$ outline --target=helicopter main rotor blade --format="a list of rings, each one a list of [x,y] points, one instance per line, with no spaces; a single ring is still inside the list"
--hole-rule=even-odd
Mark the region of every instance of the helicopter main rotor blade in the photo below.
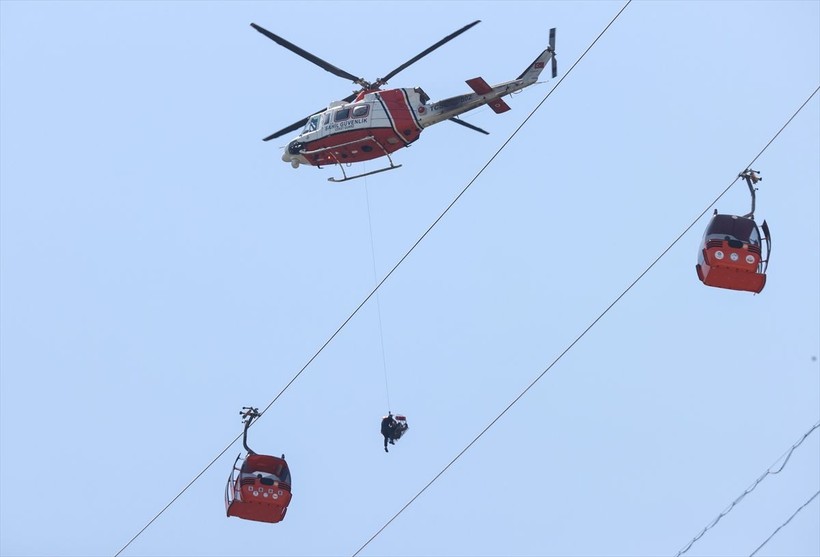
[[[376,88],[388,82],[394,76],[433,51],[471,28],[480,22],[480,20],[476,20],[444,38],[389,73],[384,77],[378,79],[374,84]]]
[[[370,85],[363,79],[355,76],[337,67],[314,55],[297,46],[254,23],[249,24],[259,32],[282,46],[333,74],[339,77],[346,78],[363,87]]]
[[[449,118],[450,122],[451,121],[486,135],[489,135],[489,132],[486,131],[479,127],[469,123],[456,117]]]
[[[283,135],[301,128],[306,124],[310,117],[325,110],[324,108],[312,113],[311,116],[306,117],[264,138],[263,141],[269,141]],[[346,103],[352,101],[358,96],[359,92],[356,92],[341,100]]]
[[[310,117],[306,117],[289,126],[278,131],[264,138],[263,137],[263,141],[269,141],[276,138],[293,131],[302,128],[307,122]]]

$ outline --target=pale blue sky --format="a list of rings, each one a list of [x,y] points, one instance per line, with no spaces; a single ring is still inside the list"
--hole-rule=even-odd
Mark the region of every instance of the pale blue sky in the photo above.
[[[343,184],[328,183],[337,169],[291,168],[279,159],[288,138],[265,143],[260,139],[353,90],[353,86],[274,44],[248,26],[257,23],[349,72],[374,80],[466,23],[482,23],[392,79],[390,87],[422,86],[433,100],[470,91],[463,81],[480,75],[491,84],[515,78],[546,45],[548,29],[556,26],[560,78],[624,4],[620,2],[1,2],[0,10],[0,555],[114,555],[241,431],[240,406],[266,406],[370,292],[374,284],[368,200],[378,278],[385,275],[547,94],[555,80],[508,98],[509,113],[476,110],[464,118],[492,133],[488,137],[445,122],[424,131],[419,142],[393,156],[402,169]],[[388,406],[376,304],[367,304],[251,430],[256,451],[286,454],[293,473],[293,500],[284,523],[271,525],[225,518],[222,497],[237,443],[122,554],[144,556],[351,555],[442,469],[583,331],[734,179],[820,83],[820,2],[634,2],[379,291],[391,410],[408,415],[411,432],[386,456],[377,427]],[[673,556],[820,419],[820,104],[816,96],[754,165],[762,172],[755,216],[770,223],[774,246],[766,289],[759,296],[704,287],[694,274],[698,245],[708,217],[702,218],[606,316],[483,437],[361,553],[365,555]],[[706,556],[748,555],[820,487],[820,432],[814,431],[779,474],[768,478],[686,554]],[[758,554],[806,556],[820,554],[820,503],[816,498]],[[750,205],[747,187],[739,181],[717,204],[722,212],[744,214]]]

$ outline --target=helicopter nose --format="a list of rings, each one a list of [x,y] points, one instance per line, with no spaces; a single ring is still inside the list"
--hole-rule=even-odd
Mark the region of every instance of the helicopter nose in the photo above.
[[[287,152],[292,155],[296,155],[300,154],[300,152],[304,145],[300,141],[294,140],[289,143],[287,148]]]
[[[291,164],[293,168],[298,168],[302,161],[298,151],[302,146],[295,141],[292,141],[287,147],[284,152],[282,156],[282,160]]]

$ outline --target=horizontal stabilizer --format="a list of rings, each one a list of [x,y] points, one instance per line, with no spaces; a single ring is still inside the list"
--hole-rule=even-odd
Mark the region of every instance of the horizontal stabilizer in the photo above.
[[[493,91],[492,87],[481,77],[478,77],[465,81],[473,90],[477,95],[485,95]],[[497,98],[488,102],[491,109],[495,112],[500,114],[511,109],[501,98]]]
[[[497,98],[488,103],[490,107],[494,112],[499,114],[510,110],[512,108],[504,102],[501,98]]]
[[[467,84],[472,88],[474,92],[480,95],[486,94],[492,91],[491,87],[482,77],[478,77],[466,81]]]

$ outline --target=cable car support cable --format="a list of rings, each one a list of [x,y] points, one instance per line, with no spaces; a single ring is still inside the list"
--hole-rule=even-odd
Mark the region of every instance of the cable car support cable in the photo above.
[[[691,547],[711,529],[736,506],[764,480],[770,475],[778,474],[783,470],[794,452],[805,440],[811,434],[820,427],[820,422],[818,422],[810,429],[795,443],[785,452],[760,476],[739,496],[723,511],[700,531],[699,533],[680,550],[676,553],[675,557],[679,557],[688,552]],[[773,470],[781,460],[783,461],[777,469]]]
[[[807,506],[816,498],[820,495],[820,489],[816,493],[801,506],[780,526],[756,549],[750,554],[750,557],[754,557],[782,528],[789,524],[794,517]]]
[[[415,495],[370,537],[366,542],[353,553],[351,557],[356,557],[397,518],[405,510],[429,488],[497,422],[545,375],[639,282],[728,191],[741,178],[737,175],[732,182],[697,216],[649,266],[572,341],[556,358],[471,441],[439,472]],[[817,93],[820,85],[814,91],[752,160],[745,168],[750,168]],[[602,32],[596,40],[604,33],[626,7],[629,1]]]

